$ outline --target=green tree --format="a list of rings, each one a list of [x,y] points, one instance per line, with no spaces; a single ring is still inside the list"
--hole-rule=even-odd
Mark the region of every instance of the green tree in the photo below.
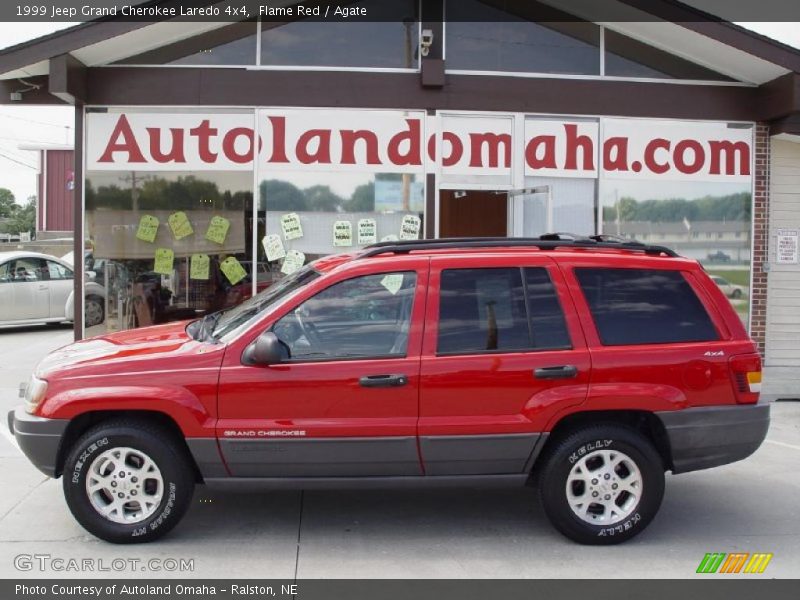
[[[336,212],[340,206],[344,203],[343,199],[332,191],[328,185],[316,185],[304,189],[303,192],[312,210],[324,212]]]
[[[272,179],[263,181],[259,184],[259,208],[263,208],[265,200],[267,210],[272,211],[288,210],[295,211],[303,211],[308,210],[308,202],[303,192],[294,185],[282,180]]]
[[[15,201],[15,196],[8,188],[0,188],[0,218],[4,218],[11,217],[14,213],[19,208]]]
[[[350,199],[344,203],[344,209],[348,212],[370,212],[374,211],[375,201],[375,187],[373,181],[360,186],[355,189]]]
[[[8,217],[3,227],[5,233],[18,233],[33,232],[35,229],[36,207],[36,196],[30,196],[23,206],[17,206],[10,217]]]

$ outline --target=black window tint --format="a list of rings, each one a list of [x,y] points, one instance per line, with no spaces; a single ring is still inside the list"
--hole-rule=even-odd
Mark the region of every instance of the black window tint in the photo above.
[[[525,282],[531,326],[532,346],[537,349],[547,349],[570,348],[571,344],[562,310],[553,285],[545,268],[526,268],[525,273]]]
[[[716,340],[718,335],[706,311],[688,283],[680,272],[672,271],[636,269],[578,268],[575,272],[590,307],[601,341],[605,345],[692,342]]]
[[[521,274],[520,269],[472,269],[444,270],[441,277],[438,353],[467,353],[499,350],[508,351],[530,349],[530,344]]]
[[[416,278],[415,272],[398,272],[358,277],[335,284],[314,296],[280,319],[273,327],[273,331],[289,350],[289,358],[296,360],[324,360],[329,359],[404,356],[406,352]]]

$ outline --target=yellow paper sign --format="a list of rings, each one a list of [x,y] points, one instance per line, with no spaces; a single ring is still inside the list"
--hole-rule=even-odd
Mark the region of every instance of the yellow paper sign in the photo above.
[[[182,211],[178,211],[168,216],[168,223],[176,240],[179,240],[192,234],[194,232],[186,214]]]
[[[154,243],[159,225],[159,220],[155,216],[149,215],[143,215],[140,220],[136,235],[136,238],[146,242]]]
[[[224,244],[230,225],[230,221],[223,217],[215,216],[211,219],[205,238],[218,244]]]
[[[165,275],[171,275],[173,270],[174,254],[172,250],[167,248],[156,248],[155,255],[154,272]]]
[[[231,284],[234,285],[246,277],[247,274],[245,270],[235,257],[229,257],[220,263],[220,268],[223,273]]]
[[[190,279],[203,280],[208,280],[209,278],[210,259],[208,255],[204,254],[194,254],[191,256],[190,267]]]

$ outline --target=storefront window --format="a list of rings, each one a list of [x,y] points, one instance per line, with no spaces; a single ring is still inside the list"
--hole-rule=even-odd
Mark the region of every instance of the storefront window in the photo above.
[[[418,0],[388,0],[380,3],[355,2],[344,5],[347,10],[368,7],[368,14],[374,21],[367,22],[343,19],[333,20],[320,20],[316,18],[300,19],[286,23],[263,20],[261,38],[261,66],[300,66],[374,68],[416,68],[418,64],[418,42],[419,26],[417,12]]]
[[[420,238],[424,229],[424,178],[421,174],[377,173],[349,173],[288,171],[272,173],[268,171],[259,184],[259,232],[258,263],[263,266],[258,272],[258,287],[263,288],[304,264],[326,255],[353,251],[379,241]]]
[[[203,65],[252,65],[256,64],[257,24],[253,21],[225,25],[217,29],[181,40],[116,62],[121,65]]]
[[[600,179],[601,233],[670,247],[680,255],[700,261],[731,302],[744,323],[748,322],[750,290],[752,205],[752,180],[750,176],[750,159],[746,142],[752,134],[752,129],[731,129],[723,123],[704,123],[641,121],[627,121],[651,129],[660,147],[658,152],[644,150],[645,155],[650,154],[652,166],[665,171],[656,179],[651,175],[637,178],[607,171]],[[621,121],[607,119],[605,128],[613,134]],[[696,173],[690,175],[680,172],[689,169]]]
[[[600,27],[593,23],[575,20],[564,13],[564,22],[557,22],[557,10],[537,2],[504,2],[499,9],[477,0],[448,0],[446,4],[446,57],[448,69],[461,70],[600,75]],[[548,18],[547,22],[536,22],[536,16]]]
[[[257,112],[258,134],[264,145],[257,168],[258,192],[258,264],[257,287],[261,289],[323,255],[353,252],[375,242],[423,237],[425,222],[425,172],[423,151],[426,146],[425,113],[420,111],[309,109],[262,109]]]
[[[604,33],[605,41],[605,74],[612,76],[651,78],[665,78],[722,81],[735,81],[730,78],[721,74],[616,32],[606,29]]]
[[[105,323],[85,330],[86,335],[194,318],[238,303],[252,294],[252,253],[253,173],[247,146],[252,145],[253,111],[222,110],[212,113],[198,109],[176,112],[165,109],[136,110],[115,108],[86,111],[85,202],[86,271],[106,289]]]

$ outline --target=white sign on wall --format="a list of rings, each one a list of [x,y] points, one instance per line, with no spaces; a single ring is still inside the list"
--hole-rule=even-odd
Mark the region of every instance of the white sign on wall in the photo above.
[[[798,230],[794,229],[778,229],[777,233],[776,256],[776,264],[798,264]]]
[[[208,113],[88,113],[86,157],[87,170],[191,171],[214,170],[252,170],[255,145],[257,165],[265,173],[286,170],[345,171],[383,173],[420,173],[440,162],[442,175],[509,177],[516,160],[528,176],[595,178],[600,173],[609,178],[727,181],[749,182],[751,175],[752,127],[730,127],[725,123],[643,119],[604,118],[597,121],[562,118],[525,118],[523,139],[515,139],[513,115],[444,114],[434,120],[417,111],[310,109],[260,109],[254,114]]]

